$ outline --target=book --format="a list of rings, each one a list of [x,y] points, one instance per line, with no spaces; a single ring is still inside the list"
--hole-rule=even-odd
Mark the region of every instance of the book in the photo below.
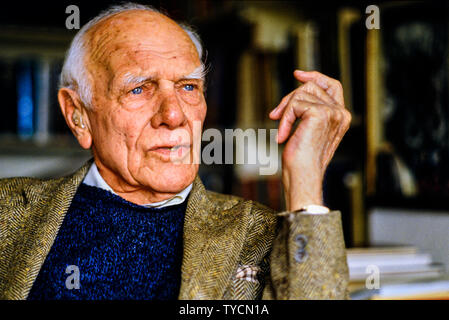
[[[34,133],[34,114],[35,110],[33,94],[33,83],[32,62],[28,60],[20,62],[18,66],[17,79],[17,132],[20,137],[24,139],[31,137]]]
[[[397,266],[379,267],[380,276],[380,280],[384,282],[387,281],[400,279],[407,280],[438,277],[444,274],[444,268],[442,264],[432,264],[428,265],[415,265],[403,266],[399,265]],[[350,268],[349,275],[351,281],[359,281],[365,280],[370,273],[365,271],[368,269],[364,268],[356,269]]]
[[[440,280],[404,283],[384,285],[379,291],[378,290],[372,298],[373,300],[396,299],[440,299],[449,300],[449,279],[439,279]]]
[[[444,279],[445,275],[445,269],[443,264],[435,263],[429,253],[421,252],[418,248],[411,246],[396,246],[390,247],[352,248],[347,250],[347,256],[350,280],[349,287],[350,294],[352,299],[388,299],[396,297],[409,297],[413,298],[420,297],[424,299],[435,297],[444,298],[448,283],[447,281],[439,282],[439,279]],[[373,284],[377,281],[377,285]]]
[[[432,258],[430,254],[426,253],[418,253],[416,254],[396,254],[398,255],[390,254],[375,255],[359,256],[354,256],[348,255],[347,260],[350,268],[358,268],[365,267],[372,264],[376,265],[380,267],[385,266],[395,266],[418,265],[426,265],[432,263]]]

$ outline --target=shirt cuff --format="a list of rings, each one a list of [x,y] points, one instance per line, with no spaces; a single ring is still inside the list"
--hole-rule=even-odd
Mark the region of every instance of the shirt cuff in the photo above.
[[[330,212],[330,209],[326,207],[321,205],[317,205],[311,204],[312,205],[308,205],[296,211],[297,212],[307,214],[315,214],[317,215],[322,214],[326,214]]]

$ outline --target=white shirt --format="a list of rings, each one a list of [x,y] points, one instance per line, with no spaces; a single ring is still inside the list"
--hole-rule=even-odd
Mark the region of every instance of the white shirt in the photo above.
[[[100,174],[97,167],[95,163],[93,163],[90,168],[83,181],[87,185],[100,188],[109,191],[114,194],[117,195],[114,191],[106,182]],[[180,204],[184,202],[188,196],[192,188],[193,183],[187,187],[176,195],[169,199],[158,202],[145,204],[141,206],[150,207],[162,208],[165,207]]]

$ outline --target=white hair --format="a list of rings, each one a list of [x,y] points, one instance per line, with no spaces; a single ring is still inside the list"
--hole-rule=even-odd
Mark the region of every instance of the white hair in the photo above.
[[[59,88],[66,87],[76,91],[80,97],[81,101],[87,108],[91,108],[92,98],[92,90],[88,72],[85,63],[85,56],[88,49],[88,39],[85,39],[85,34],[92,28],[105,19],[122,12],[134,10],[142,10],[164,14],[158,10],[150,6],[133,3],[126,3],[119,5],[113,6],[103,11],[84,25],[77,33],[72,41],[65,58],[60,77]],[[188,35],[195,46],[201,62],[203,57],[203,49],[199,35],[190,26],[179,23],[178,24]],[[205,70],[203,62],[201,67]]]

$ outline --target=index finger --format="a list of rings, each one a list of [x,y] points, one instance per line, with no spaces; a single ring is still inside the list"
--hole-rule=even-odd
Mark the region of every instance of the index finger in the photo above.
[[[319,72],[315,71],[308,72],[300,70],[295,70],[294,75],[296,79],[302,82],[311,81],[315,83],[328,93],[333,99],[343,106],[344,106],[344,98],[343,91],[341,83],[337,80],[327,76]]]

